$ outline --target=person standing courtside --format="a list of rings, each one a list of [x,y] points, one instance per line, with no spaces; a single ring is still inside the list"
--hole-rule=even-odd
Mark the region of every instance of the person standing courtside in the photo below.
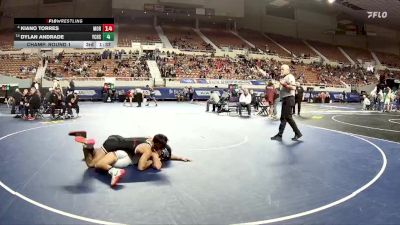
[[[297,115],[300,116],[301,108],[301,104],[303,100],[304,89],[303,88],[300,84],[299,82],[296,82],[295,99],[295,104],[297,104]],[[293,108],[293,114],[295,114],[295,105]]]
[[[284,76],[284,78],[280,80],[281,88],[280,94],[282,101],[282,105],[280,121],[281,121],[279,128],[279,132],[275,136],[271,137],[271,140],[276,140],[281,141],[284,130],[287,122],[291,126],[295,134],[292,140],[297,141],[302,135],[295,122],[292,117],[292,108],[295,104],[295,88],[296,90],[295,80],[294,76],[290,73],[290,69],[288,65],[285,64],[281,66],[281,76]]]

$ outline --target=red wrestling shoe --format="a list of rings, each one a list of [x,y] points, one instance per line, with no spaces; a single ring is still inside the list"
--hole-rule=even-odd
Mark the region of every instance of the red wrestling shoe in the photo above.
[[[123,176],[124,176],[126,172],[125,173],[125,169],[116,169],[114,173],[112,173],[111,186],[113,186],[117,185],[117,184],[121,178]]]
[[[76,142],[81,143],[87,145],[93,145],[95,144],[95,140],[93,139],[87,139],[81,136],[76,136],[75,139]]]

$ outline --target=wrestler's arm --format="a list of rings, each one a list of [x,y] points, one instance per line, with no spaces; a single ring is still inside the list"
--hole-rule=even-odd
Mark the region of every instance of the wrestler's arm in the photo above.
[[[172,154],[170,160],[174,160],[188,162],[193,161],[191,159],[184,157],[173,155]]]
[[[152,155],[152,153],[150,145],[144,143],[138,145],[135,150],[136,153],[141,154],[138,164],[138,170],[142,171],[145,170],[150,167],[153,163],[154,162],[150,159]]]
[[[152,165],[154,169],[161,170],[162,166],[162,163],[158,153],[156,152],[152,152],[152,157],[153,163]]]

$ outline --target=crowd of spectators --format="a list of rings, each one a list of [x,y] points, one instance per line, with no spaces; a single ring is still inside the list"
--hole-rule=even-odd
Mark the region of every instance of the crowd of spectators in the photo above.
[[[233,58],[227,56],[217,57],[213,54],[203,55],[198,55],[178,54],[171,52],[150,51],[139,54],[139,52],[126,52],[123,50],[105,50],[100,53],[68,53],[62,52],[54,56],[45,58],[48,62],[46,73],[47,77],[100,77],[104,76],[113,77],[121,77],[146,78],[151,77],[147,62],[150,59],[156,61],[161,73],[162,77],[169,78],[199,78],[218,79],[241,80],[258,80],[277,79],[279,74],[279,69],[282,63],[275,60],[249,58],[245,56],[240,56]],[[335,67],[319,63],[305,64],[300,60],[292,60],[291,65],[291,71],[298,81],[303,84],[334,85],[366,85],[377,82],[376,73],[375,71],[369,71],[357,65],[352,66],[348,65]],[[35,55],[20,54],[22,55],[1,55],[0,60],[0,64],[3,65],[0,72],[30,75],[35,75],[39,65],[39,57]],[[400,72],[386,70],[377,72],[379,74],[384,74],[388,78],[400,79]],[[14,65],[14,69],[10,70]]]
[[[233,58],[227,57],[217,57],[198,55],[171,54],[170,56],[160,57],[157,58],[157,63],[163,77],[194,78],[226,79],[252,80],[253,79],[269,79],[266,74],[259,70],[263,60],[249,59],[242,57]]]
[[[138,52],[131,52],[127,53],[123,50],[114,50],[116,51],[105,50],[101,54],[97,53],[83,54],[78,53],[72,54],[66,54],[62,52],[56,56],[49,59],[48,67],[45,74],[50,77],[66,77],[70,76],[85,77],[100,77],[104,76],[123,77],[132,77],[137,78],[150,76],[149,70],[146,62],[148,55],[146,54],[139,56]]]

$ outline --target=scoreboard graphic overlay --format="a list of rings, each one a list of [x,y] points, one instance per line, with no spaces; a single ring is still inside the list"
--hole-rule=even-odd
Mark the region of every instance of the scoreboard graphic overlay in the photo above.
[[[114,22],[114,18],[43,18],[15,18],[14,21],[15,30],[14,43],[14,48],[110,48],[115,46],[114,36],[115,32]]]

